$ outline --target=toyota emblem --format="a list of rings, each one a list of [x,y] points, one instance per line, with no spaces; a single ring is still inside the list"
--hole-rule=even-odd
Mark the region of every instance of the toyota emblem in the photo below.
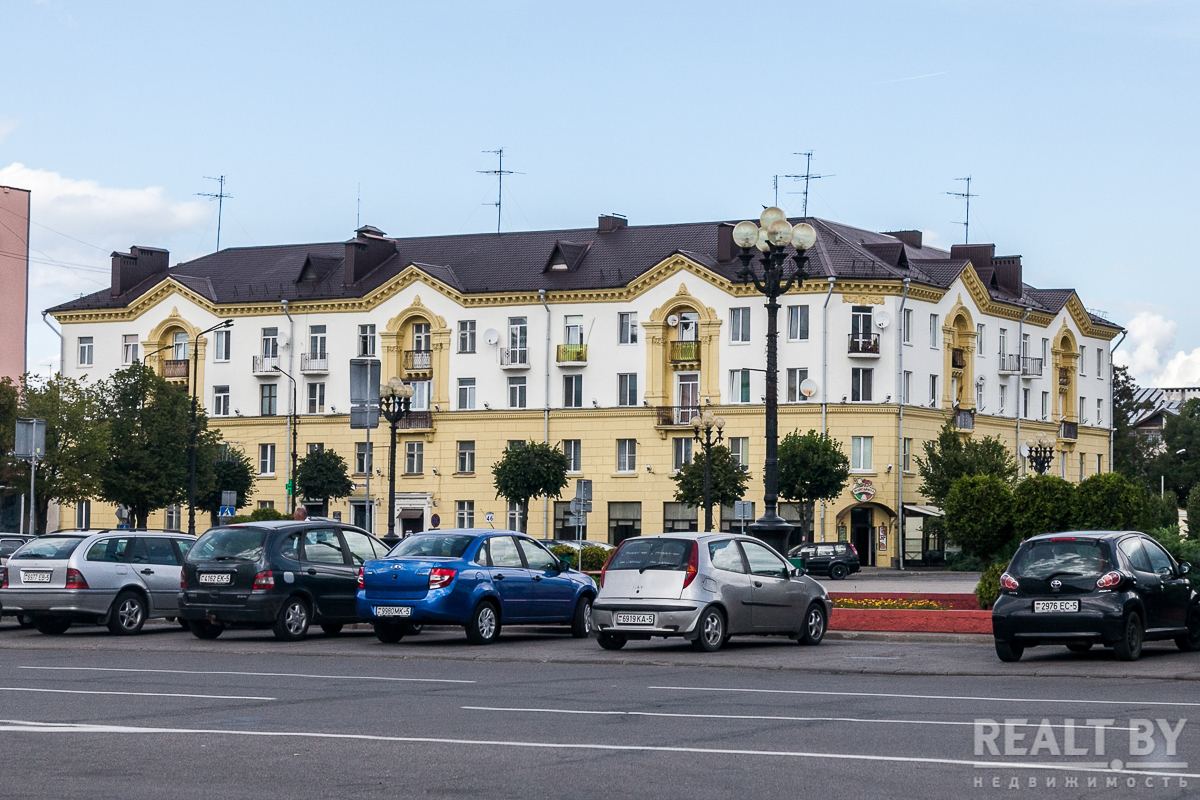
[[[1059,579],[1055,579],[1050,582],[1050,585],[1053,590],[1057,590],[1061,588],[1062,583]]]

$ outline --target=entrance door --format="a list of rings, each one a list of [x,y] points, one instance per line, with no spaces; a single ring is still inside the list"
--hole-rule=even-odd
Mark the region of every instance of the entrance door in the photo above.
[[[400,511],[401,535],[404,537],[424,530],[424,511],[420,509],[404,509]]]
[[[850,527],[851,541],[858,553],[860,562],[863,566],[874,565],[874,553],[872,547],[872,512],[870,508],[853,508],[851,512],[851,523]]]

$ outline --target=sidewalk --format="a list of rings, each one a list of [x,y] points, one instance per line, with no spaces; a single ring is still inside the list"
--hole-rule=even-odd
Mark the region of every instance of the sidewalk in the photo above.
[[[842,593],[969,594],[974,592],[981,576],[979,572],[905,571],[874,567],[864,567],[860,571],[840,581],[836,581],[824,576],[811,576],[832,593]]]

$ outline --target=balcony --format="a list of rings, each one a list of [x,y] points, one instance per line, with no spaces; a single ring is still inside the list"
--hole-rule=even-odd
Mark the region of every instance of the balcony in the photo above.
[[[397,426],[398,430],[430,430],[433,428],[432,421],[432,415],[430,411],[427,410],[423,411],[411,411],[400,420]]]
[[[1021,372],[1021,360],[1018,354],[1000,354],[999,361],[998,372],[1002,374],[1015,374]]]
[[[848,337],[848,355],[855,357],[878,357],[880,353],[880,336],[876,333],[850,333]]]
[[[275,369],[279,364],[279,360],[278,356],[267,356],[253,355],[252,370],[253,374],[258,375],[269,375],[273,376],[278,374]]]
[[[1065,367],[1059,367],[1058,385],[1063,386],[1068,386],[1070,381],[1069,369]]]
[[[1060,425],[1059,438],[1066,440],[1076,440],[1078,437],[1078,422],[1064,421]]]
[[[700,406],[667,406],[657,408],[658,419],[657,426],[690,426],[692,419],[700,415]]]
[[[403,355],[403,368],[409,372],[427,373],[432,371],[432,352],[429,350],[406,350]]]
[[[579,344],[561,344],[557,346],[557,364],[564,366],[574,366],[585,365],[587,362],[587,345]]]
[[[500,364],[503,369],[511,369],[516,370],[529,368],[528,348],[501,348],[500,353]]]
[[[688,341],[675,341],[669,342],[669,358],[672,363],[699,363],[701,357],[700,342],[695,340]]]
[[[1043,358],[1022,357],[1021,362],[1021,373],[1022,377],[1041,377],[1043,373]]]
[[[952,369],[965,369],[966,363],[964,348],[953,348],[951,351],[951,363]]]
[[[969,431],[974,430],[975,424],[975,416],[974,411],[966,409],[959,409],[954,416],[954,424],[957,429]]]
[[[163,362],[163,371],[162,376],[167,379],[187,379],[189,376],[189,370],[190,360],[186,359],[170,359]]]
[[[301,372],[312,374],[324,374],[329,372],[329,359],[327,353],[322,352],[313,354],[305,353],[301,355]]]

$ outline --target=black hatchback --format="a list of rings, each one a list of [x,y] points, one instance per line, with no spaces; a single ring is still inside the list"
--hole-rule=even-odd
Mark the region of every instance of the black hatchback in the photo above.
[[[345,624],[359,622],[356,607],[359,569],[366,561],[383,557],[389,548],[365,531],[330,520],[311,519],[303,522],[291,521],[247,523],[211,529],[196,541],[182,567],[178,617],[187,621],[193,634],[202,639],[216,639],[227,626],[271,628],[278,639],[289,641],[304,639],[312,622],[331,635],[339,632]]]
[[[1140,532],[1077,532],[1040,535],[1023,542],[1001,578],[1001,594],[994,606],[992,618],[996,651],[1001,661],[1017,661],[1026,648],[1041,645],[1063,645],[1076,652],[1086,651],[1096,644],[1112,647],[1119,660],[1132,661],[1140,657],[1143,641],[1173,639],[1181,651],[1200,651],[1200,599],[1189,583],[1190,564],[1177,562],[1157,542]]]
[[[794,566],[802,566],[807,572],[815,574],[825,574],[834,580],[840,580],[860,570],[860,562],[856,549],[849,542],[832,542],[828,543],[811,543],[798,546],[789,553],[789,559]],[[797,564],[798,559],[801,563]]]

